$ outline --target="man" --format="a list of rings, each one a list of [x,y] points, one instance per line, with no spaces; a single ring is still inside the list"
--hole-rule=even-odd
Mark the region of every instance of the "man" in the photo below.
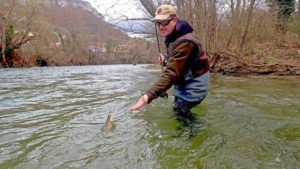
[[[167,49],[167,55],[165,56],[159,53],[159,63],[166,66],[165,70],[158,81],[147,91],[142,96],[136,104],[129,109],[133,110],[137,110],[158,97],[173,85],[174,85],[174,94],[175,98],[174,103],[174,109],[177,113],[185,115],[189,114],[191,108],[201,103],[201,102],[206,96],[208,91],[210,78],[209,71],[209,63],[208,58],[201,45],[199,40],[193,32],[192,27],[187,22],[177,18],[175,9],[170,5],[160,5],[156,11],[154,21],[158,28],[161,35],[165,37],[165,42]]]

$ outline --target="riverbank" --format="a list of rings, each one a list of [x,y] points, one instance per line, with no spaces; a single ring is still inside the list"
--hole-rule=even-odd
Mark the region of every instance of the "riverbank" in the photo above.
[[[300,45],[296,46],[278,45],[270,45],[262,48],[255,49],[250,52],[241,54],[229,51],[220,52],[220,54],[211,59],[211,72],[223,74],[228,75],[264,75],[287,76],[300,76]]]
[[[237,76],[244,75],[252,75],[257,76],[261,75],[278,76],[300,76],[300,44],[288,45],[279,45],[269,44],[248,51],[240,52],[227,50],[223,50],[217,53],[210,54],[210,72],[217,74]],[[159,65],[155,66],[149,66],[149,68],[155,68],[159,69],[162,68]]]
[[[261,75],[276,76],[300,76],[300,44],[288,45],[280,45],[270,44],[268,45],[262,45],[254,49],[249,49],[242,52],[238,51],[230,50],[222,50],[218,53],[210,54],[210,63],[211,67],[210,71],[213,73],[218,74],[234,76],[247,75],[252,75],[257,76]],[[145,67],[150,68],[161,69],[161,65],[153,64]],[[20,65],[15,67],[23,67],[19,64],[15,64],[13,65]],[[53,66],[52,64],[47,66]]]
[[[214,54],[210,54],[210,72],[217,74],[227,75],[234,76],[248,75],[257,76],[263,75],[274,76],[300,76],[300,45],[296,46],[272,45],[262,47],[247,53],[245,52],[241,54],[234,51],[224,50],[220,52]],[[149,68],[161,69],[160,65],[150,65],[146,67]]]

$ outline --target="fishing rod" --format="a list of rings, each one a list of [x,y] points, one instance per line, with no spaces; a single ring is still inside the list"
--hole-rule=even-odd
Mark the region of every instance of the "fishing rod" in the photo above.
[[[158,35],[157,27],[155,22],[154,20],[155,34],[156,38],[158,47],[159,55],[161,54],[160,45]],[[160,95],[160,97],[164,97],[168,98],[168,93],[166,92],[168,91],[164,92]],[[162,62],[161,66],[162,74],[164,71],[163,62],[165,61],[161,60]],[[153,5],[154,5],[152,0],[151,1],[152,10],[154,13],[154,9]],[[162,59],[161,56],[160,59]],[[154,15],[153,17],[155,17]]]
[[[157,40],[158,49],[159,53],[161,53],[160,46],[159,38],[158,37],[158,33],[155,21],[154,23],[155,31],[156,40]],[[151,1],[151,3],[152,11],[155,12],[154,9],[153,5],[154,5],[152,0]],[[161,67],[162,73],[164,70],[163,64],[162,63]]]
[[[155,28],[156,38],[158,47],[159,55],[161,53],[160,46],[160,44],[158,36],[157,28],[155,23],[154,22],[155,26]],[[164,70],[163,65],[162,63],[161,67],[162,73]],[[162,62],[163,62],[163,61],[162,60]]]

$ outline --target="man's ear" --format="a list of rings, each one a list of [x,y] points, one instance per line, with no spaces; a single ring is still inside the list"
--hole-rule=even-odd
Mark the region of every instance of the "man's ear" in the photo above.
[[[177,17],[173,17],[175,18],[173,19],[176,24],[178,20]]]

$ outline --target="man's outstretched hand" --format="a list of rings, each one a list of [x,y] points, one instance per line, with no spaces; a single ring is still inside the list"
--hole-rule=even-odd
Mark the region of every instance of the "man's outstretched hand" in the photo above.
[[[143,95],[138,101],[135,105],[130,108],[131,111],[140,109],[142,107],[147,103],[149,98],[148,97],[147,95]]]

